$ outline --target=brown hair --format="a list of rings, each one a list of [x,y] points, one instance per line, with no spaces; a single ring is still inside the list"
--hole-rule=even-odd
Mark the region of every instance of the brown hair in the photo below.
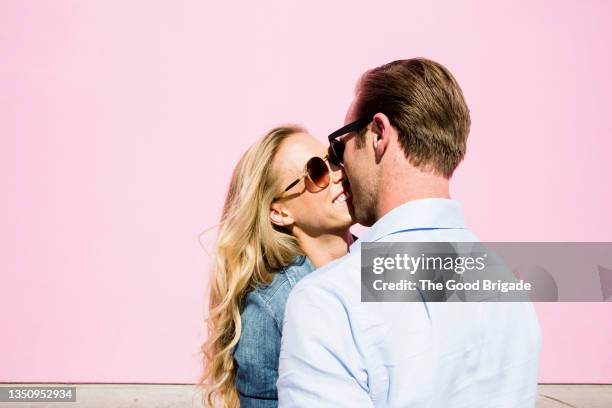
[[[427,166],[449,179],[465,155],[467,138],[470,126],[470,115],[461,90],[453,75],[443,66],[436,62],[422,58],[394,61],[368,71],[362,76],[357,89],[356,118],[371,116],[379,112],[384,113],[398,132],[400,144],[406,156],[414,166]],[[357,139],[358,144],[364,144],[363,133]]]

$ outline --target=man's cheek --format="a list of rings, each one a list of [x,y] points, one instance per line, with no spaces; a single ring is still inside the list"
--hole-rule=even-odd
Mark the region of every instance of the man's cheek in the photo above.
[[[350,171],[353,170],[353,165],[355,162],[356,157],[355,157],[354,153],[355,153],[351,147],[347,146],[345,151],[344,154],[344,165],[347,175],[354,172]]]
[[[350,184],[352,185],[353,177],[353,173],[352,168],[346,160],[345,159],[344,166],[344,170],[346,175],[348,179]]]

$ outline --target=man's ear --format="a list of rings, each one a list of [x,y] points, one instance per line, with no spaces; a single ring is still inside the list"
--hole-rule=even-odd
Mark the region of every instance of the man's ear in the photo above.
[[[392,128],[388,117],[383,113],[378,113],[374,115],[371,129],[374,135],[372,142],[377,163],[380,162],[390,144]]]
[[[275,225],[283,227],[288,227],[294,223],[294,220],[292,216],[286,206],[281,203],[276,202],[271,204],[270,209],[269,218],[271,222]]]

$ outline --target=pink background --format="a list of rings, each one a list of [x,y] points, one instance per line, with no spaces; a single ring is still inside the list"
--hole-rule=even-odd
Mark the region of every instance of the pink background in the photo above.
[[[463,203],[469,223],[483,240],[536,241],[612,241],[611,191],[612,111],[611,3],[606,1],[398,2],[311,1],[237,2],[171,1],[4,1],[0,2],[0,185],[2,192],[0,223],[0,381],[135,382],[195,382],[200,370],[199,346],[204,337],[203,322],[207,259],[197,236],[217,221],[232,167],[246,147],[272,126],[283,122],[301,122],[320,138],[341,125],[358,75],[368,68],[399,58],[424,56],[443,62],[460,80],[474,120],[466,159],[456,175],[452,194]],[[538,306],[544,339],[540,381],[545,382],[612,383],[612,304],[547,304]]]

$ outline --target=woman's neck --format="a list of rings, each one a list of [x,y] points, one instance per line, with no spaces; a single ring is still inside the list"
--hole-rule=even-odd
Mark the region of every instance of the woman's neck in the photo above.
[[[348,229],[346,232],[341,234],[335,233],[323,234],[316,237],[312,237],[300,231],[295,234],[300,246],[315,268],[317,269],[332,261],[341,257],[347,254],[348,248],[353,243],[352,235]]]

